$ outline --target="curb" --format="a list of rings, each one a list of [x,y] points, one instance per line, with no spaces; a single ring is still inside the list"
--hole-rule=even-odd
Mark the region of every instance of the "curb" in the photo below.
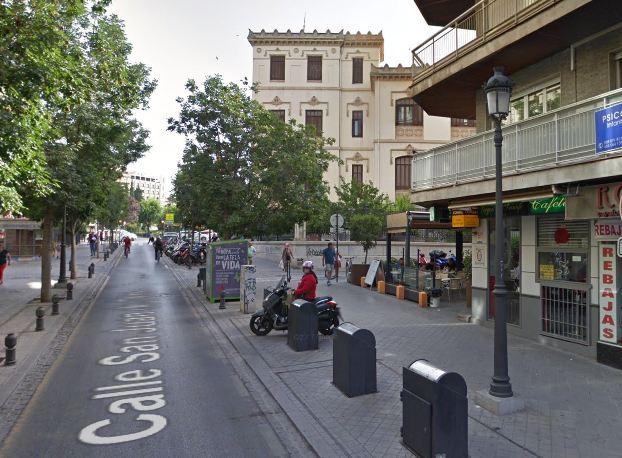
[[[170,269],[184,292],[190,290],[188,294],[206,311],[211,321],[242,359],[272,398],[285,414],[293,425],[308,444],[318,456],[352,456],[341,445],[339,441],[323,426],[292,391],[285,387],[281,379],[271,370],[266,362],[245,337],[233,323],[226,323],[227,330],[219,321],[195,288],[190,288],[188,282],[180,276],[178,272],[171,265]],[[230,334],[226,330],[235,332]]]
[[[60,354],[75,328],[89,309],[106,284],[112,271],[121,259],[121,254],[109,258],[110,262],[106,272],[97,276],[95,281],[90,290],[86,290],[72,311],[67,316],[55,334],[48,339],[49,345],[47,349],[35,357],[34,361],[17,382],[12,390],[0,406],[0,447],[2,446],[40,385]]]

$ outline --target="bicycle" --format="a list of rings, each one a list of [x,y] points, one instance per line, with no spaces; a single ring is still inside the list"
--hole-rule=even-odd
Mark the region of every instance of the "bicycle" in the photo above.
[[[130,247],[129,246],[125,246],[124,249],[124,255],[127,259],[128,258],[130,250]]]

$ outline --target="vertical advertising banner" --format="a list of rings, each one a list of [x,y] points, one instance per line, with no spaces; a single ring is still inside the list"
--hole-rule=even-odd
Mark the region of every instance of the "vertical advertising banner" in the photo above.
[[[248,245],[248,241],[238,241],[224,242],[214,244],[213,270],[214,278],[214,294],[218,297],[223,290],[226,298],[239,298],[240,292],[240,276],[241,266],[247,263]]]
[[[599,308],[600,312],[599,317],[599,340],[604,342],[617,343],[618,320],[617,313],[617,305],[616,246],[612,244],[601,243],[599,247]]]
[[[596,154],[600,154],[605,153],[622,148],[622,104],[619,103],[602,109],[595,112],[595,138]]]

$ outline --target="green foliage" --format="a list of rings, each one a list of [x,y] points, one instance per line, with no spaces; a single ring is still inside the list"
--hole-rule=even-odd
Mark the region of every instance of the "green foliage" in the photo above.
[[[386,216],[389,204],[388,197],[371,184],[355,182],[346,183],[342,178],[340,186],[335,188],[338,198],[337,207],[340,213],[344,215],[347,225],[351,218],[356,215],[369,214],[383,218]]]
[[[139,217],[139,221],[148,232],[150,226],[157,225],[160,221],[162,217],[162,208],[159,201],[155,199],[151,198],[139,202],[140,208]]]
[[[401,213],[413,210],[415,209],[415,205],[411,203],[409,197],[405,195],[398,195],[395,200],[395,201],[390,204],[388,208],[388,213]]]
[[[94,217],[108,228],[114,228],[118,226],[119,222],[126,220],[129,206],[129,198],[127,189],[122,183],[115,182],[110,185],[104,204],[98,207],[95,212]]]
[[[135,188],[131,194],[134,199],[140,202],[141,201],[143,200],[143,193],[142,189],[138,188]]]
[[[363,214],[356,214],[350,217],[350,222],[349,226],[351,231],[351,238],[358,241],[364,250],[365,252],[365,262],[367,264],[368,250],[376,246],[377,240],[382,234],[385,223],[384,217],[371,213],[365,213]]]
[[[200,85],[190,79],[186,86],[188,97],[179,99],[180,112],[177,118],[169,120],[169,129],[187,137],[183,158],[173,184],[173,193],[181,222],[186,226],[201,224],[214,229],[225,238],[233,234],[256,235],[288,232],[294,223],[306,221],[317,212],[317,206],[326,200],[327,188],[322,176],[334,156],[325,150],[325,145],[332,142],[315,135],[312,131],[294,122],[288,124],[280,121],[260,104],[249,97],[245,88],[235,84],[225,84],[219,76],[210,76]]]

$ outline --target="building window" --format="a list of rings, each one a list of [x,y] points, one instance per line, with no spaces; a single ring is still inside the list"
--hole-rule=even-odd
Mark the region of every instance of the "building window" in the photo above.
[[[278,119],[283,122],[285,122],[285,110],[270,110],[271,113]]]
[[[270,58],[270,81],[285,81],[285,56],[281,55],[271,55]]]
[[[323,114],[322,110],[305,110],[305,124],[312,126],[315,128],[316,135],[321,136],[323,131],[322,122],[323,118]]]
[[[352,137],[363,137],[363,111],[352,111]]]
[[[404,98],[396,101],[396,125],[420,126],[423,125],[423,111],[421,107],[416,104],[412,98]]]
[[[468,119],[462,118],[451,118],[451,126],[454,127],[475,127],[475,120]]]
[[[395,159],[395,190],[407,190],[411,188],[411,174],[412,156],[403,156]]]
[[[322,82],[322,56],[307,56],[307,81],[313,81]]]
[[[611,55],[611,90],[622,88],[622,52],[616,52]]]
[[[363,181],[363,165],[361,164],[352,164],[352,182],[362,183]]]
[[[363,82],[363,58],[360,58],[356,57],[358,58],[353,58],[353,70],[352,83],[355,84],[362,84]]]
[[[510,113],[504,124],[514,123],[558,109],[561,105],[561,87],[559,82],[556,82],[527,93],[513,99],[510,104]]]

